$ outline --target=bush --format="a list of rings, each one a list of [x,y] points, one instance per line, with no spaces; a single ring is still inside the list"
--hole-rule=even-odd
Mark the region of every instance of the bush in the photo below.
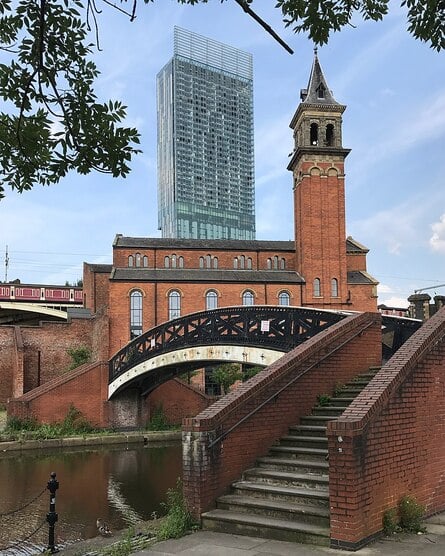
[[[238,364],[229,363],[221,365],[214,369],[212,376],[214,382],[220,385],[225,395],[228,392],[231,386],[236,382],[243,379],[243,375]]]
[[[192,517],[187,508],[183,492],[183,487],[181,479],[178,477],[175,488],[167,489],[167,501],[161,505],[168,511],[166,517],[159,530],[158,537],[159,539],[164,540],[171,538],[178,538],[186,534],[194,525]]]
[[[39,439],[45,439],[89,433],[95,430],[79,410],[75,407],[72,403],[63,421],[49,424],[40,424],[33,418],[23,420],[13,416],[8,418],[7,425],[5,430],[6,434],[10,434],[28,432],[32,432],[32,438]]]
[[[425,507],[418,503],[417,503],[415,499],[407,495],[406,495],[401,498],[397,507],[385,511],[383,517],[383,529],[386,535],[390,535],[400,531],[415,533],[426,532],[426,528],[422,524],[422,518],[425,511]]]
[[[399,524],[402,530],[416,533],[421,532],[425,532],[425,528],[421,523],[425,510],[424,506],[416,502],[416,500],[408,496],[401,497],[399,504]]]
[[[72,360],[67,370],[72,370],[78,367],[91,361],[91,349],[85,346],[79,346],[81,347],[71,348],[66,351]]]
[[[152,431],[161,431],[168,430],[174,428],[168,421],[166,416],[164,412],[162,403],[155,408],[152,416],[149,422],[146,427],[147,430]]]

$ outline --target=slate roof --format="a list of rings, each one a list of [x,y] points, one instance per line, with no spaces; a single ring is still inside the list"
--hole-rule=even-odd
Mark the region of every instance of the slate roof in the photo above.
[[[311,71],[307,88],[302,90],[300,94],[302,103],[306,104],[329,105],[340,105],[333,96],[332,92],[329,88],[318,59],[317,50],[314,50],[314,59]]]
[[[120,235],[116,235],[113,245],[114,248],[137,248],[141,249],[148,248],[164,248],[182,250],[188,249],[195,250],[216,250],[251,251],[295,251],[294,241],[278,241],[256,240],[228,240],[190,239],[168,238],[147,238],[127,237]]]
[[[89,267],[93,272],[100,273],[111,273],[113,266],[112,264],[95,264],[87,263]]]
[[[369,252],[369,249],[362,244],[357,241],[350,236],[348,236],[346,240],[346,249],[347,253],[363,253],[365,254]]]
[[[365,271],[348,271],[347,276],[347,283],[353,285],[359,285],[368,284],[377,285],[379,282],[373,277]]]
[[[162,282],[227,282],[262,283],[304,283],[304,279],[296,272],[292,271],[231,270],[191,269],[159,269],[137,268],[115,268],[111,275],[111,280]]]

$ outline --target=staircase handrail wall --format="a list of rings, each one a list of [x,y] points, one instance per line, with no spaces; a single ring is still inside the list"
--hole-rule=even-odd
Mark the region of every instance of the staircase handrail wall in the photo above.
[[[339,419],[328,424],[328,436],[330,471],[331,546],[356,550],[383,532],[382,519],[385,511],[396,507],[401,497],[407,494],[426,507],[426,514],[433,514],[445,508],[445,319],[445,308],[442,308],[407,340],[345,411]]]
[[[377,313],[358,313],[347,317],[298,346],[271,365],[195,417],[183,421],[183,448],[184,486],[190,510],[197,516],[212,506],[216,498],[258,457],[266,453],[272,443],[302,416],[309,413],[319,394],[332,394],[336,386],[372,366],[379,365],[381,360],[381,316]],[[222,442],[214,442],[222,435]]]

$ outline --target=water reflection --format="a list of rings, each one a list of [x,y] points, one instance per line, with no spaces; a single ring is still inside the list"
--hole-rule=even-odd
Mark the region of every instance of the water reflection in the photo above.
[[[51,472],[55,471],[60,485],[56,498],[56,508],[59,518],[56,528],[57,544],[71,543],[76,540],[90,538],[97,535],[96,519],[101,518],[107,522],[112,530],[122,529],[141,520],[151,519],[152,513],[162,514],[161,502],[165,500],[166,490],[174,486],[182,471],[180,444],[151,447],[117,447],[92,449],[54,450],[23,455],[16,454],[0,458],[0,553],[5,555],[32,554],[22,543],[10,549],[5,548],[24,539],[43,523],[43,527],[29,539],[31,546],[40,548],[48,542],[48,527],[45,514],[49,511],[49,492],[45,488]],[[4,515],[26,504],[38,495],[42,489],[46,490],[39,498],[17,513]]]

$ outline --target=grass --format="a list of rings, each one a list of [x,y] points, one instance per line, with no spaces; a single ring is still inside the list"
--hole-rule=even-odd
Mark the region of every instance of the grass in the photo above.
[[[69,409],[66,416],[62,421],[49,424],[40,424],[34,419],[25,419],[23,420],[13,416],[7,419],[3,435],[12,440],[19,439],[48,439],[93,433],[100,433],[101,431],[95,428],[88,422],[80,411],[72,405]]]

